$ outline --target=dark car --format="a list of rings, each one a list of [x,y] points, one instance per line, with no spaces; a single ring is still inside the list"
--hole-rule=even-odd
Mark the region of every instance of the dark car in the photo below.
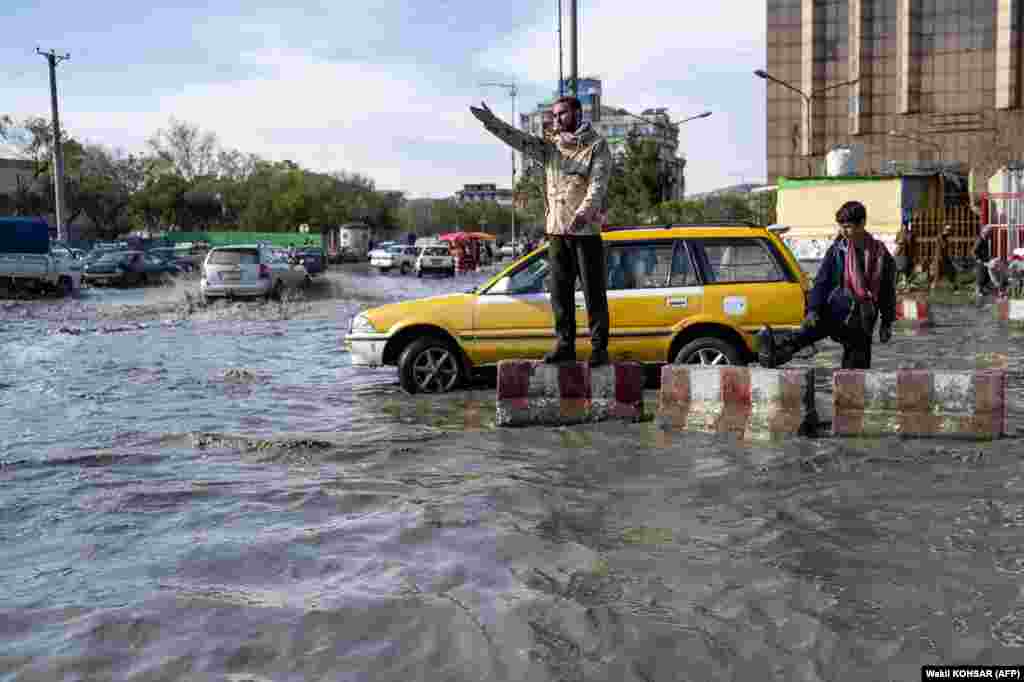
[[[176,249],[175,247],[156,247],[148,250],[148,253],[156,256],[163,260],[174,264],[183,272],[190,273],[198,270],[194,256],[190,255],[187,250]]]
[[[296,249],[295,255],[298,263],[304,265],[309,275],[314,276],[323,273],[326,268],[327,260],[325,250],[319,247],[304,247]]]
[[[111,284],[124,285],[163,281],[166,277],[181,274],[181,268],[154,255],[141,251],[110,251],[85,264],[83,278],[88,283],[98,285]]]

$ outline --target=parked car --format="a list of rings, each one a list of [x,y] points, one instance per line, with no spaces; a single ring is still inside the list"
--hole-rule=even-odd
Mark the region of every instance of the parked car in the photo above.
[[[204,263],[200,287],[200,293],[204,300],[215,297],[243,297],[260,296],[279,299],[286,288],[303,288],[310,283],[310,276],[303,265],[290,263],[286,251],[261,244],[257,245],[239,245],[214,247],[209,252]]]
[[[55,290],[65,297],[80,288],[83,265],[64,244],[50,240],[49,227],[45,221],[37,218],[19,217],[0,217],[0,282],[15,289]]]
[[[756,358],[756,333],[766,323],[781,331],[797,329],[803,318],[809,279],[780,237],[768,229],[748,226],[697,226],[615,229],[601,233],[608,253],[608,300],[611,323],[609,352],[614,360],[625,359],[646,363],[745,364]],[[506,359],[540,359],[555,343],[550,297],[546,290],[549,265],[545,249],[539,248],[522,257],[473,292],[432,297],[373,308],[353,317],[346,339],[355,366],[397,365],[400,384],[409,392],[448,392],[467,381],[474,369]],[[584,361],[591,353],[582,291],[576,294],[577,326],[577,356]]]
[[[110,251],[87,263],[84,268],[83,279],[91,285],[115,285],[124,286],[163,282],[169,277],[176,276],[183,272],[177,266],[154,255],[141,251]]]
[[[327,264],[327,259],[325,251],[320,247],[314,247],[306,246],[296,250],[296,257],[306,269],[309,275],[314,276],[325,272]]]
[[[454,277],[455,273],[455,260],[447,245],[438,245],[422,247],[416,261],[415,270],[418,277],[422,277],[426,273],[436,273]]]
[[[526,249],[524,244],[520,243],[514,245],[511,241],[502,245],[499,249],[499,256],[502,258],[513,258],[521,255],[525,253]]]
[[[367,254],[367,260],[372,261],[375,256],[380,256],[387,252],[390,247],[398,245],[398,242],[392,241],[386,241],[375,245]]]
[[[371,254],[370,264],[382,272],[387,272],[396,267],[404,275],[415,268],[418,250],[415,246],[408,246],[396,244],[388,247],[384,250],[376,249]]]
[[[147,253],[154,255],[166,261],[175,264],[183,273],[190,273],[198,269],[197,268],[194,257],[190,255],[187,250],[182,250],[175,247],[155,247],[150,249]]]

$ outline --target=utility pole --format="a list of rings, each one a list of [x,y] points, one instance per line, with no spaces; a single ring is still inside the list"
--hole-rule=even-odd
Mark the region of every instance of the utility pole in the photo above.
[[[516,165],[517,153],[513,148],[512,153],[512,196],[511,211],[512,231],[513,255],[515,255],[516,235],[515,192],[516,174]],[[501,87],[507,89],[512,97],[513,113],[513,127],[518,129],[519,125],[517,119],[517,95],[518,91],[517,86],[513,83],[486,82],[480,85],[487,87]]]
[[[558,35],[559,53],[558,58],[559,76],[558,87],[559,97],[564,96],[564,79],[563,66],[564,62],[563,53],[562,25],[563,21],[562,14],[562,4],[563,0],[557,0],[558,4]]]
[[[44,52],[37,47],[36,51],[48,60],[51,95],[53,137],[53,157],[55,201],[55,209],[58,237],[60,241],[68,238],[68,230],[63,221],[63,201],[64,169],[59,118],[56,73],[56,67],[60,62],[70,58],[70,54],[58,55],[53,51]]]
[[[570,92],[571,96],[578,98],[578,80],[579,76],[578,69],[578,28],[577,5],[578,0],[569,0],[570,4],[569,32],[570,36],[570,72],[569,76],[570,84]]]

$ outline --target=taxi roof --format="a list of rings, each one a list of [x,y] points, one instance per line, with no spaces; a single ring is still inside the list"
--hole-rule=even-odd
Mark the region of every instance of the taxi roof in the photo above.
[[[629,241],[639,239],[663,239],[683,237],[748,236],[765,234],[769,232],[768,228],[750,223],[732,222],[707,222],[688,224],[671,224],[655,226],[633,226],[609,227],[601,234],[606,241]]]

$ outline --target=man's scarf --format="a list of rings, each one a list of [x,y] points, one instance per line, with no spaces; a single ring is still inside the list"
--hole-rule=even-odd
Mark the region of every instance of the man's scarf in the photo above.
[[[857,300],[863,302],[877,303],[880,296],[882,275],[883,258],[885,251],[885,246],[868,233],[864,235],[864,265],[867,272],[862,272],[861,268],[855,253],[856,249],[852,243],[847,240],[847,246],[845,258],[844,273],[845,286],[852,291]]]

